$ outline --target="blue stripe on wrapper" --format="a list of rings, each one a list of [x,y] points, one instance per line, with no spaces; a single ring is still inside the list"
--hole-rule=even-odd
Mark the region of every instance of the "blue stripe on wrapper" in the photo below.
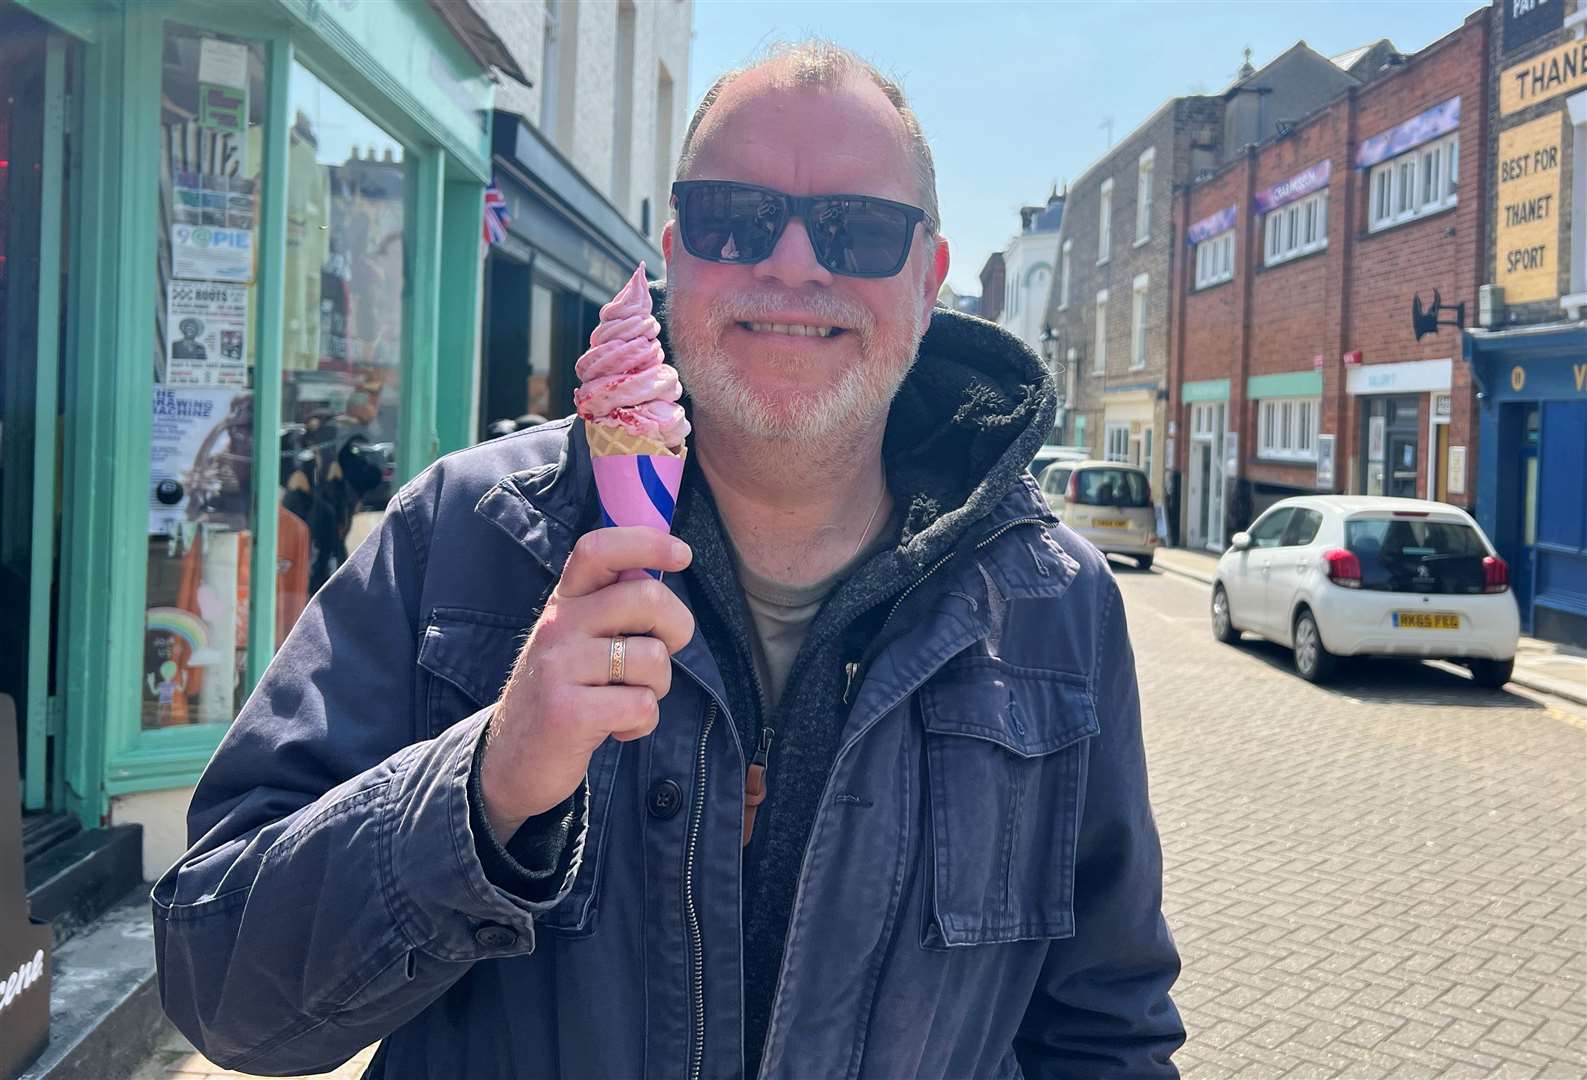
[[[610,527],[615,527],[616,523],[610,517],[603,506],[601,509],[601,519],[603,527],[612,528]]]
[[[674,515],[675,507],[674,499],[657,473],[648,455],[636,456],[636,462],[639,478],[652,503],[664,519],[670,523]]]

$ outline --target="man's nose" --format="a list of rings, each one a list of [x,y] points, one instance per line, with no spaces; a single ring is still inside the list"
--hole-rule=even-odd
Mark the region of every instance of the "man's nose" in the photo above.
[[[776,281],[790,288],[798,288],[809,284],[830,285],[833,275],[817,261],[803,219],[796,217],[789,221],[775,248],[769,257],[752,266],[758,280]]]

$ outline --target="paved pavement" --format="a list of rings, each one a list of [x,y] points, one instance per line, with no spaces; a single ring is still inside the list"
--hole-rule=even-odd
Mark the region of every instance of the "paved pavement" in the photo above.
[[[194,1050],[189,1042],[173,1029],[169,1029],[153,1056],[129,1080],[231,1080],[252,1075],[220,1069]],[[360,1080],[376,1048],[370,1047],[333,1072],[322,1074],[309,1080]]]
[[[1187,1080],[1292,1078],[1539,1077],[1581,1080],[1587,1066],[1587,708],[1523,689],[1484,691],[1455,671],[1422,664],[1349,665],[1329,688],[1314,687],[1294,676],[1287,651],[1254,641],[1232,648],[1210,638],[1205,585],[1184,576],[1139,572],[1117,563],[1138,659],[1154,803],[1165,849],[1165,907],[1186,967],[1175,993],[1191,1037],[1178,1059]],[[240,1075],[215,1069],[174,1034],[134,1080],[212,1080]],[[356,1080],[367,1053],[322,1080]]]
[[[1419,663],[1349,665],[1332,687],[1315,687],[1294,676],[1287,650],[1252,641],[1237,647],[1218,645],[1209,634],[1205,585],[1180,576],[1139,572],[1117,564],[1137,653],[1154,803],[1165,850],[1165,908],[1186,966],[1176,993],[1191,1038],[1178,1059],[1188,1080],[1228,1077],[1583,1077],[1587,1070],[1587,716],[1579,705],[1525,690],[1486,691],[1453,671]]]

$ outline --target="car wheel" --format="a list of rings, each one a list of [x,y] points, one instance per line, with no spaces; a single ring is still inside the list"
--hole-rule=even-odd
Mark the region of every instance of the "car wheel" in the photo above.
[[[1476,684],[1483,687],[1494,689],[1502,688],[1512,678],[1514,667],[1514,658],[1502,661],[1475,659],[1466,662]]]
[[[1315,683],[1324,682],[1332,675],[1337,660],[1325,647],[1313,615],[1309,610],[1303,610],[1296,619],[1294,634],[1294,659],[1297,672],[1306,680]]]
[[[1216,640],[1225,644],[1237,644],[1240,639],[1240,633],[1233,625],[1226,591],[1221,584],[1214,586],[1211,603],[1212,630]]]
[[[1134,557],[1140,571],[1150,571],[1153,565],[1154,557],[1151,553],[1146,555],[1141,555]]]

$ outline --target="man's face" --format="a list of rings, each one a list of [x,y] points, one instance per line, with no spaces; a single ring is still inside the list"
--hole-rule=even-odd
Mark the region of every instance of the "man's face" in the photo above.
[[[916,226],[907,264],[891,278],[859,278],[833,274],[816,262],[803,220],[790,220],[770,257],[752,265],[725,265],[695,258],[683,248],[674,219],[663,230],[663,248],[668,268],[667,318],[673,357],[698,415],[757,437],[817,441],[856,425],[879,425],[913,360],[947,269],[946,242],[927,243],[924,226]],[[899,116],[878,88],[858,79],[837,88],[772,88],[759,72],[737,80],[711,109],[697,136],[698,155],[690,178],[736,180],[796,195],[867,194],[921,206],[916,168]],[[829,337],[788,335],[751,324],[798,324],[840,329]]]

